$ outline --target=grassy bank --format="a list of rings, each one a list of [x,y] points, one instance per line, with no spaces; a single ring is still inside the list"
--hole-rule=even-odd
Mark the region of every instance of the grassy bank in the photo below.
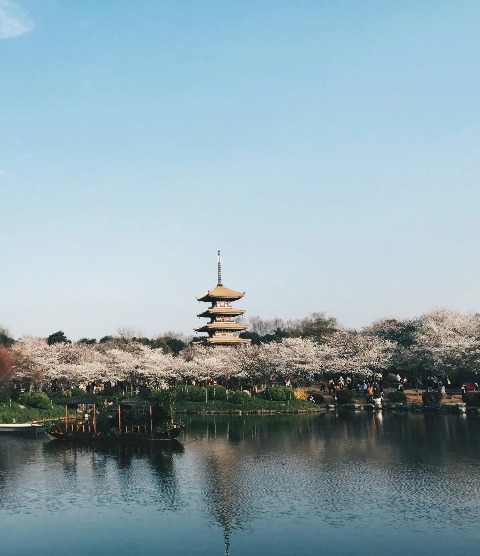
[[[284,413],[309,411],[313,412],[324,411],[319,406],[311,402],[303,400],[275,401],[267,400],[259,398],[253,398],[244,403],[234,403],[224,400],[210,400],[206,402],[195,402],[183,400],[175,402],[175,413],[184,414],[191,414],[207,412],[230,413],[237,413],[238,411],[247,412],[256,412],[260,411]]]
[[[27,423],[52,418],[59,418],[63,416],[64,412],[64,407],[59,405],[54,405],[48,409],[42,409],[27,407],[21,404],[13,402],[11,403],[0,403],[0,423],[10,424],[11,423]]]
[[[267,399],[261,395],[251,397],[246,393],[241,391],[231,394],[228,399],[224,388],[216,386],[208,389],[185,387],[177,388],[174,393],[177,399],[174,405],[174,413],[179,414],[213,414],[262,413],[269,414],[292,413],[315,413],[325,411],[327,406],[340,406],[343,400],[336,400],[326,392],[321,392],[313,385],[307,392],[314,397],[318,403],[313,403],[304,399],[285,399],[285,392],[290,396],[290,391],[286,389],[270,389],[270,395],[283,395],[283,400]],[[43,393],[44,399],[37,400],[39,393],[34,394],[30,394],[23,402],[5,401],[0,404],[0,423],[24,423],[54,418],[62,418],[65,410],[64,405],[70,398],[57,397],[50,401]],[[384,403],[402,403],[422,405],[422,393],[410,390],[401,395],[404,399],[390,399],[389,393],[400,394],[392,389],[386,389]],[[449,391],[439,402],[439,407],[452,406],[463,403],[462,394],[456,391]],[[343,403],[357,406],[368,405],[363,396],[357,398],[353,391],[348,393],[353,397],[350,401],[346,400]],[[480,408],[480,393],[471,393],[472,398],[475,394],[479,399],[468,403],[473,407]],[[27,401],[43,403],[43,408],[27,405]],[[105,396],[91,396],[91,401],[105,401]],[[109,403],[118,404],[118,398],[111,397]],[[211,398],[205,401],[206,397],[216,395],[217,399]]]

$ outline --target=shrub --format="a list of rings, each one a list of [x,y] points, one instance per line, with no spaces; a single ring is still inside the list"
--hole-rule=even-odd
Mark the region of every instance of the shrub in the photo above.
[[[189,395],[190,401],[195,402],[205,402],[206,398],[206,394],[207,392],[206,388],[200,387],[191,387],[189,390]]]
[[[318,404],[319,403],[324,403],[325,399],[323,395],[316,393],[311,393],[310,396],[312,397],[314,402]]]
[[[298,388],[293,391],[293,392],[295,399],[300,400],[307,400],[309,397],[309,395],[307,391],[301,388]]]
[[[387,398],[390,402],[397,403],[406,402],[407,398],[404,392],[396,390],[388,393]]]
[[[10,398],[10,386],[9,384],[0,382],[0,402],[8,402]]]
[[[441,401],[442,397],[441,393],[433,391],[431,392],[424,392],[422,395],[422,400],[425,407],[435,407],[439,405]]]
[[[348,404],[352,403],[354,397],[354,393],[352,390],[346,389],[340,389],[342,390],[337,390],[336,394],[337,402],[339,405]]]
[[[11,387],[10,390],[10,399],[13,401],[17,401],[19,400],[21,395],[22,395],[21,390],[18,388]]]
[[[148,397],[151,401],[160,405],[165,404],[169,404],[174,397],[175,393],[168,389],[156,388],[152,388],[148,393]]]
[[[266,397],[271,400],[274,401],[286,401],[286,395],[285,391],[283,387],[271,387],[266,390]]]
[[[71,392],[71,396],[75,398],[81,397],[85,395],[85,392],[80,388],[73,388]]]
[[[295,399],[295,395],[294,391],[290,388],[284,387],[269,387],[265,393],[265,397],[273,401],[284,401],[292,399]]]
[[[251,397],[250,393],[246,391],[237,391],[231,396],[230,396],[229,400],[231,403],[238,404],[244,404],[250,401]]]
[[[49,397],[43,392],[38,392],[34,391],[34,392],[25,393],[20,396],[20,402],[29,407],[41,409],[48,409],[52,406]]]
[[[469,407],[480,407],[480,392],[465,392],[462,396],[463,402]]]
[[[179,400],[183,398],[187,398],[189,397],[189,393],[192,388],[191,386],[181,385],[176,385],[173,390],[175,397],[176,400]]]
[[[296,398],[295,391],[291,388],[289,388],[285,387],[284,389],[287,401],[288,400],[295,400]]]
[[[211,400],[226,400],[227,396],[227,391],[225,387],[218,385],[211,385],[207,387],[208,395],[208,399]]]

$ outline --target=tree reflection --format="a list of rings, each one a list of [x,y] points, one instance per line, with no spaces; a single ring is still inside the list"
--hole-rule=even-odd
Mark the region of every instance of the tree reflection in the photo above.
[[[142,497],[142,504],[147,501],[143,499],[149,496],[161,501],[162,505],[172,509],[178,506],[180,496],[176,474],[174,456],[184,452],[184,446],[177,441],[161,442],[139,442],[114,440],[109,442],[97,442],[83,443],[64,441],[54,441],[43,444],[44,456],[52,463],[60,463],[65,474],[69,476],[72,483],[89,481],[91,489],[100,496],[109,495],[104,491],[107,484],[111,495],[115,494],[125,500],[131,500],[138,492]],[[156,484],[155,488],[149,489],[145,487],[150,484]]]

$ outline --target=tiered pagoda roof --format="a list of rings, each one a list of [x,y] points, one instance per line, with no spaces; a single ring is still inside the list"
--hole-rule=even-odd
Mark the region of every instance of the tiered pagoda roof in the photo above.
[[[232,301],[240,299],[244,296],[244,292],[238,292],[225,287],[221,284],[218,284],[217,286],[202,296],[196,298],[199,301],[211,302],[215,300],[228,300]]]
[[[208,336],[202,338],[199,340],[212,345],[229,345],[248,344],[251,340],[238,337],[238,333],[246,329],[249,325],[238,323],[234,318],[243,314],[245,310],[232,307],[229,302],[238,300],[244,296],[244,292],[239,292],[223,286],[221,276],[221,267],[220,250],[218,253],[218,281],[217,286],[202,296],[196,298],[198,301],[211,303],[210,307],[196,316],[201,317],[209,318],[210,322],[201,327],[195,329],[195,331],[208,333]]]

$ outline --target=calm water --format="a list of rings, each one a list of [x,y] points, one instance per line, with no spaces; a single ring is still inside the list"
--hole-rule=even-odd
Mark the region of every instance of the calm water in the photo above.
[[[197,417],[184,419],[188,430],[176,446],[115,444],[104,446],[78,446],[40,439],[0,438],[0,543],[2,555],[173,554],[243,555],[268,554],[389,554],[480,554],[480,482],[479,478],[480,420],[469,416],[330,414],[320,416],[230,417]]]

